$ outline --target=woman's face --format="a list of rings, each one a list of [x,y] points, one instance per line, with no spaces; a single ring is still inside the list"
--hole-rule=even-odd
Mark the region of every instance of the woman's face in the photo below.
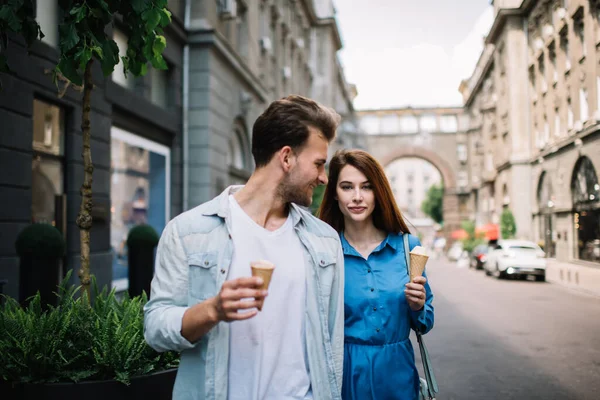
[[[351,221],[358,222],[362,222],[370,219],[375,208],[375,198],[372,185],[361,171],[350,165],[345,165],[340,172],[336,188],[336,199],[347,223]]]

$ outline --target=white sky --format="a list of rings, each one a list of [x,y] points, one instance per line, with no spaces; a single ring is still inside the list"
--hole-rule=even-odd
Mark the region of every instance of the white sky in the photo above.
[[[489,0],[460,0],[455,2],[447,0],[334,0],[344,47],[340,53],[347,80],[357,85],[359,94],[354,103],[357,109],[384,108],[408,106],[435,106],[462,105],[462,100],[458,88],[461,80],[470,76],[483,48],[483,36],[488,33],[493,21],[493,7],[489,5]]]

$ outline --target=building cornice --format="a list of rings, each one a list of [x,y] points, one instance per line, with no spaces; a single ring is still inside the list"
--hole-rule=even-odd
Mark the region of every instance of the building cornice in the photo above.
[[[341,50],[343,45],[337,21],[334,17],[328,17],[326,18],[319,18],[316,23],[317,26],[327,27],[331,27],[333,33],[336,46],[336,51]]]

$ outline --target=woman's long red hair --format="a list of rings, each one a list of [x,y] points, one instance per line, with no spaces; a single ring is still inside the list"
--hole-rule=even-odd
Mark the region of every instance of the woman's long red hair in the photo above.
[[[376,202],[372,216],[375,227],[387,233],[407,233],[409,230],[397,205],[387,177],[382,166],[375,158],[365,151],[361,150],[339,150],[334,155],[329,164],[329,179],[320,208],[318,212],[318,217],[339,232],[344,231],[344,217],[340,210],[338,202],[335,198],[340,172],[345,166],[350,165],[356,168],[364,174],[372,186]]]

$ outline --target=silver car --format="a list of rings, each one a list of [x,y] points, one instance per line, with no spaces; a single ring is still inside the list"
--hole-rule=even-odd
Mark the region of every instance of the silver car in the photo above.
[[[487,256],[487,261],[484,265],[485,275],[492,275],[499,279],[511,276],[519,277],[534,276],[537,281],[545,281],[546,265],[545,253],[538,245],[531,241],[517,240],[500,240],[497,244],[493,245]]]

